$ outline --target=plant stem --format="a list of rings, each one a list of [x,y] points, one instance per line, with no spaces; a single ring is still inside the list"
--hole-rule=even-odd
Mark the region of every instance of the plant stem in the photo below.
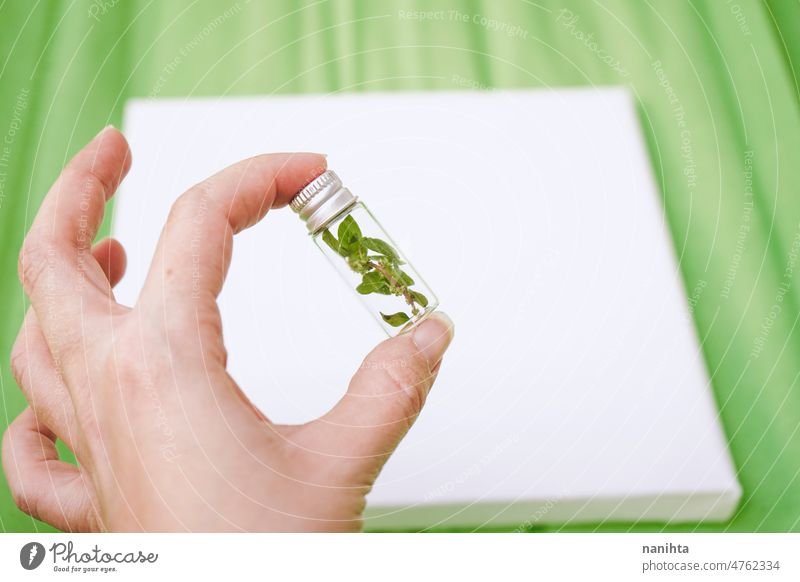
[[[411,307],[413,315],[417,315],[419,311],[413,296],[406,285],[400,281],[398,281],[384,268],[379,263],[368,261],[367,265],[378,271],[389,281],[391,285],[402,288],[402,293],[406,301]]]

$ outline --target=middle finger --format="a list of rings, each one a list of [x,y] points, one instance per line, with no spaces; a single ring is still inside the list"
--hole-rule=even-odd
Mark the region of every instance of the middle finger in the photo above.
[[[81,461],[82,458],[79,434],[72,401],[60,370],[60,362],[55,361],[33,308],[29,308],[12,351],[12,368],[13,374],[25,397],[38,419],[52,430]],[[93,246],[92,253],[113,287],[122,278],[125,268],[125,253],[118,241],[107,239]]]

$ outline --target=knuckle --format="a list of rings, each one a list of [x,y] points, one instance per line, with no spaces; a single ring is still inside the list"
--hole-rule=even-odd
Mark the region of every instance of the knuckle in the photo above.
[[[9,474],[8,468],[14,465],[11,458],[12,454],[12,445],[15,421],[12,421],[4,432],[2,439],[2,458],[3,464],[6,474]],[[12,484],[9,479],[9,488]]]
[[[168,217],[167,223],[175,222],[181,220],[187,213],[192,202],[191,198],[192,188],[179,196],[172,204]]]
[[[11,487],[12,500],[18,509],[24,513],[33,517],[35,517],[34,504],[32,503],[30,498],[22,488],[17,485]]]
[[[19,257],[18,266],[19,278],[28,296],[42,283],[42,279],[50,269],[55,251],[55,245],[44,240],[39,236],[28,236],[24,242]]]
[[[219,338],[223,337],[223,323],[221,313],[216,303],[208,302],[198,306],[190,323],[195,329],[199,330],[202,337],[213,338]],[[187,329],[182,326],[181,330]],[[221,281],[217,284],[221,285]]]
[[[170,210],[168,222],[184,220],[188,218],[199,221],[207,210],[210,203],[213,199],[212,186],[208,179],[194,185],[176,199]]]
[[[20,459],[14,458],[15,454],[12,444],[17,437],[18,427],[18,419],[10,424],[3,436],[3,460],[6,471],[8,487],[14,504],[22,511],[27,514],[33,516],[32,506],[29,494],[22,482],[22,475],[19,474]]]
[[[86,168],[76,169],[68,168],[66,172],[71,181],[81,184],[82,193],[87,194],[98,193],[102,198],[103,203],[114,186],[108,180],[98,173],[95,168]]]
[[[10,491],[13,502],[15,506],[26,514],[30,514],[28,510],[28,506],[26,497],[21,489],[18,485],[15,484],[10,486]]]
[[[10,357],[10,364],[12,375],[19,386],[22,388],[27,384],[28,360],[27,354],[18,339],[12,350]]]
[[[84,187],[86,192],[97,192],[101,194],[102,198],[101,202],[104,203],[113,189],[113,184],[108,181],[105,177],[97,173],[94,168],[88,168],[84,177]]]
[[[402,365],[396,365],[383,368],[383,385],[391,391],[390,395],[398,407],[403,419],[408,421],[410,426],[423,408],[428,393],[428,383],[425,377],[420,375],[412,366]]]

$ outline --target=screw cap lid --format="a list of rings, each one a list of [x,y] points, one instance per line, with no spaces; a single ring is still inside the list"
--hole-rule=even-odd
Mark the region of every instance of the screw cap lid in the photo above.
[[[327,170],[304,187],[290,202],[289,206],[305,222],[308,229],[312,234],[324,228],[330,221],[357,202],[357,198],[344,186],[336,173],[331,170]]]

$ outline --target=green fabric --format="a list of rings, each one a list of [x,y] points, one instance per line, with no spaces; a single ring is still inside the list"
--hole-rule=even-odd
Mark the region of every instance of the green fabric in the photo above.
[[[106,123],[120,124],[124,102],[128,97],[262,94],[384,90],[549,87],[626,84],[634,91],[711,377],[721,416],[744,491],[743,503],[730,523],[713,525],[620,524],[547,529],[555,530],[800,531],[800,326],[800,281],[795,273],[800,245],[800,107],[797,66],[800,62],[800,3],[796,0],[600,0],[436,2],[442,18],[421,21],[409,12],[432,4],[421,1],[373,2],[362,1],[174,2],[99,0],[92,2],[29,2],[9,0],[0,4],[0,141],[0,196],[0,295],[6,308],[0,324],[0,430],[25,406],[9,370],[8,357],[26,305],[15,274],[18,249],[41,199],[68,158]],[[0,480],[0,529],[8,531],[48,530],[15,509],[4,481]],[[506,24],[496,27],[481,23],[481,15]]]

